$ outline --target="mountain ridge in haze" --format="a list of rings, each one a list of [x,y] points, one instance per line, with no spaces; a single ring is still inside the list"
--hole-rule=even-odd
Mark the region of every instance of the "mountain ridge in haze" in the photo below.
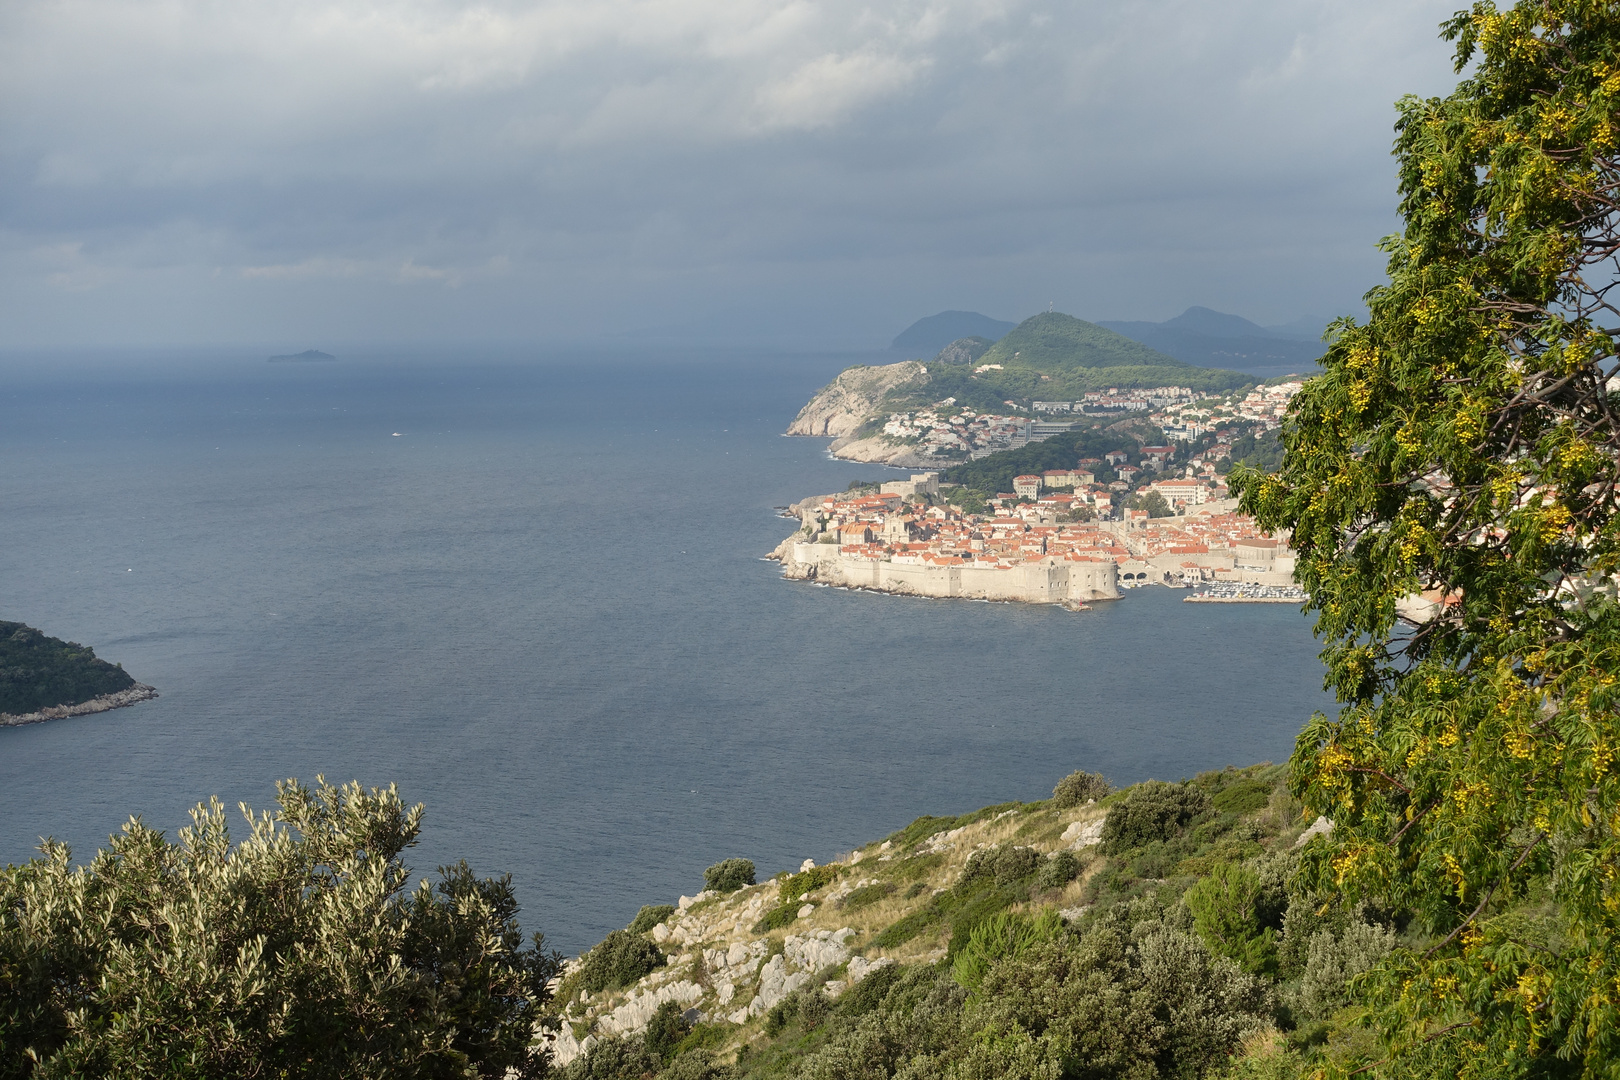
[[[931,355],[960,339],[978,336],[995,342],[1014,329],[1016,324],[991,318],[976,312],[950,310],[917,320],[893,340],[890,349],[900,351],[917,351],[924,355]]]
[[[1319,336],[1326,322],[1305,318],[1275,327],[1264,327],[1242,317],[1195,305],[1172,319],[1160,322],[1100,320],[1096,324],[1195,366],[1228,368],[1259,374],[1278,374],[1285,370],[1311,370],[1327,348]]]

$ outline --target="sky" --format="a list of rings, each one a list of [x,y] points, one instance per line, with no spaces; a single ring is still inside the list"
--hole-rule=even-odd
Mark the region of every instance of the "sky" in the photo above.
[[[1397,98],[1448,93],[1457,80],[1437,28],[1461,0],[893,0],[883,5],[834,0],[326,0],[7,0],[0,8],[0,348],[253,343],[288,349],[359,342],[706,343],[837,349],[880,347],[918,317],[954,308],[1016,321],[1050,306],[1084,318],[1165,320],[1195,303],[1272,324],[1352,312],[1383,271],[1376,240],[1399,228],[1390,145]]]

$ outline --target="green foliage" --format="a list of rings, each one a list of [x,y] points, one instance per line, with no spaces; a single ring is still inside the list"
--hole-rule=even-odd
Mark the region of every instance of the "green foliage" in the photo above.
[[[673,1001],[667,1001],[660,1004],[648,1022],[643,1035],[646,1052],[663,1063],[669,1062],[693,1027],[684,1017],[681,1005]]]
[[[594,993],[621,988],[632,984],[664,964],[666,959],[657,947],[641,935],[625,930],[615,930],[585,956],[578,972],[579,984],[586,990]]]
[[[1140,494],[1132,496],[1127,502],[1128,507],[1146,512],[1150,518],[1162,518],[1174,516],[1174,512],[1161,493],[1150,489]]]
[[[584,1054],[570,1062],[560,1073],[561,1080],[638,1080],[655,1074],[662,1064],[659,1058],[649,1051],[643,1037],[605,1037]]]
[[[91,648],[49,637],[21,623],[0,621],[0,713],[18,715],[35,712],[53,706],[78,704],[100,696],[126,690],[136,681],[119,667],[97,658]]]
[[[962,874],[962,884],[967,885],[981,878],[989,878],[998,885],[1005,886],[1025,880],[1039,869],[1041,857],[1033,848],[1018,846],[996,846],[973,854],[968,860]]]
[[[1087,420],[1078,429],[1018,448],[1002,451],[946,469],[941,475],[942,482],[959,485],[986,495],[1011,491],[1013,478],[1018,475],[1073,468],[1079,459],[1089,457],[1101,458],[1110,451],[1123,449],[1135,455],[1140,449],[1140,442],[1120,432],[1109,431],[1095,421]]]
[[[982,354],[979,363],[1037,369],[1049,375],[1075,367],[1094,368],[1143,367],[1182,369],[1191,366],[1107,329],[1062,313],[1044,312],[1026,319]],[[1172,378],[1158,384],[1168,385]]]
[[[743,858],[730,858],[709,867],[705,872],[705,888],[724,894],[734,892],[741,888],[755,884],[755,867],[753,861]]]
[[[877,882],[854,890],[841,899],[839,906],[844,909],[853,910],[881,901],[896,892],[896,886],[889,882]]]
[[[134,819],[84,866],[75,867],[65,845],[46,843],[38,859],[0,871],[0,1077],[149,1076],[361,1076],[542,1075],[545,1060],[529,1045],[560,959],[522,941],[509,879],[477,879],[464,863],[440,870],[440,884],[407,890],[411,874],[399,858],[420,831],[421,807],[405,808],[394,790],[286,783],[277,784],[278,810],[250,818],[249,836],[234,846],[221,804],[199,805],[174,844]]]
[[[815,891],[836,880],[841,868],[835,866],[818,866],[791,875],[781,880],[779,887],[779,897],[781,902],[785,904],[801,896]]]
[[[952,817],[940,817],[925,815],[916,819],[904,828],[885,838],[892,846],[903,850],[938,832],[944,831],[955,826],[956,819]]]
[[[755,924],[752,928],[755,933],[765,933],[790,926],[797,918],[797,911],[802,904],[795,900],[769,909]]]
[[[1041,864],[1037,878],[1037,884],[1044,889],[1055,889],[1064,887],[1078,876],[1082,868],[1079,858],[1071,851],[1064,850],[1056,853]]]
[[[940,497],[942,502],[960,507],[966,514],[984,514],[988,508],[984,493],[967,487],[957,486],[942,489]]]
[[[807,1080],[840,1077],[1082,1077],[1088,1080],[1146,1080],[1153,1077],[1197,1077],[1224,1063],[1244,1034],[1269,1020],[1266,989],[1227,960],[1212,956],[1197,939],[1166,924],[1163,910],[1146,901],[1106,912],[1078,934],[1063,929],[1049,916],[1041,930],[1031,934],[1029,921],[1007,917],[981,926],[973,943],[958,952],[960,965],[978,970],[979,993],[969,996],[950,973],[930,965],[879,973],[846,994],[823,1024],[826,1038],[795,1060],[785,1074]],[[995,957],[981,967],[975,960],[988,952]]]
[[[820,990],[800,990],[789,994],[767,1011],[764,1027],[765,1035],[774,1038],[789,1024],[796,1024],[802,1032],[812,1030],[819,1026],[826,1017],[829,1010],[829,1001]]]
[[[1358,919],[1349,921],[1340,931],[1322,930],[1312,936],[1307,947],[1307,957],[1299,988],[1298,999],[1303,1012],[1309,1015],[1324,1018],[1350,1001],[1349,989],[1352,978],[1370,969],[1394,949],[1396,940],[1394,932],[1390,928],[1369,924]]]
[[[635,934],[645,933],[668,918],[677,909],[672,905],[644,905],[627,928],[628,932]]]
[[[1091,801],[1105,799],[1112,790],[1108,781],[1099,773],[1092,773],[1078,770],[1061,779],[1053,790],[1053,802],[1056,807],[1063,809],[1079,806]]]
[[[1247,779],[1225,786],[1215,794],[1212,801],[1215,809],[1224,813],[1235,814],[1248,813],[1266,806],[1271,796],[1272,785],[1259,780]]]
[[[1620,708],[1620,505],[1620,412],[1611,381],[1616,363],[1608,256],[1620,236],[1614,146],[1620,142],[1620,86],[1614,82],[1620,9],[1581,0],[1527,0],[1502,11],[1480,2],[1445,24],[1466,77],[1448,97],[1401,101],[1396,143],[1404,233],[1385,242],[1389,280],[1368,294],[1368,323],[1341,320],[1320,374],[1295,399],[1282,438],[1286,458],[1277,476],[1234,469],[1244,505],[1267,529],[1291,531],[1334,688],[1343,703],[1336,718],[1315,717],[1296,741],[1291,787],[1308,809],[1335,821],[1332,838],[1307,845],[1305,873],[1315,886],[1411,912],[1422,949],[1398,949],[1366,978],[1362,1000],[1383,1047],[1359,1065],[1375,1076],[1450,1077],[1487,1063],[1496,1077],[1538,1076],[1566,1070],[1613,1076],[1620,1053],[1620,926],[1612,868],[1620,864],[1620,779],[1612,765]],[[1411,632],[1396,632],[1396,602],[1426,588],[1449,603]],[[1546,889],[1551,902],[1527,919],[1513,909]]]
[[[1277,960],[1274,929],[1261,923],[1262,882],[1256,873],[1239,864],[1219,862],[1187,891],[1183,899],[1193,916],[1195,929],[1212,950],[1235,961],[1249,973],[1268,976],[1276,972]]]
[[[952,965],[952,975],[961,986],[971,992],[978,991],[992,962],[1016,957],[1035,945],[1056,937],[1062,930],[1062,919],[1054,912],[1048,910],[1033,918],[1011,913],[1000,913],[980,922],[970,931],[965,945],[955,953]]]
[[[1101,834],[1103,854],[1116,855],[1159,841],[1171,841],[1197,818],[1211,810],[1211,800],[1205,792],[1189,785],[1149,780],[1130,789],[1123,798],[1110,807]]]
[[[1278,437],[1278,432],[1274,430],[1239,437],[1231,443],[1230,460],[1233,465],[1240,464],[1252,470],[1264,473],[1275,472],[1282,466],[1284,448]]]

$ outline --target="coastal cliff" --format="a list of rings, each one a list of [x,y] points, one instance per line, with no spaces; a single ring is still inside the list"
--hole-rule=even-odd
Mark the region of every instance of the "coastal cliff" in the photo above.
[[[831,383],[821,389],[800,411],[787,428],[786,434],[840,438],[854,435],[876,412],[884,397],[897,388],[924,385],[929,379],[926,365],[916,360],[880,366],[855,366],[845,370]]]

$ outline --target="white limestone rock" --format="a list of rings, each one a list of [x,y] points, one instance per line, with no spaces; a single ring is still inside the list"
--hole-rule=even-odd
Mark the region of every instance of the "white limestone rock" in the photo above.
[[[1319,816],[1296,840],[1294,845],[1296,848],[1304,845],[1312,838],[1319,835],[1326,837],[1331,836],[1334,826],[1333,822],[1325,816]]]
[[[598,1019],[596,1028],[604,1034],[627,1034],[643,1030],[660,1005],[667,1001],[674,1001],[683,1005],[693,1005],[703,997],[704,991],[701,986],[688,980],[681,980],[656,990],[638,995]]]
[[[1087,823],[1077,822],[1071,823],[1065,830],[1060,839],[1070,850],[1078,850],[1101,843],[1101,834],[1105,820],[1101,818]]]
[[[815,911],[815,905],[810,903],[806,903],[798,909],[796,918],[802,919],[807,917]]]

